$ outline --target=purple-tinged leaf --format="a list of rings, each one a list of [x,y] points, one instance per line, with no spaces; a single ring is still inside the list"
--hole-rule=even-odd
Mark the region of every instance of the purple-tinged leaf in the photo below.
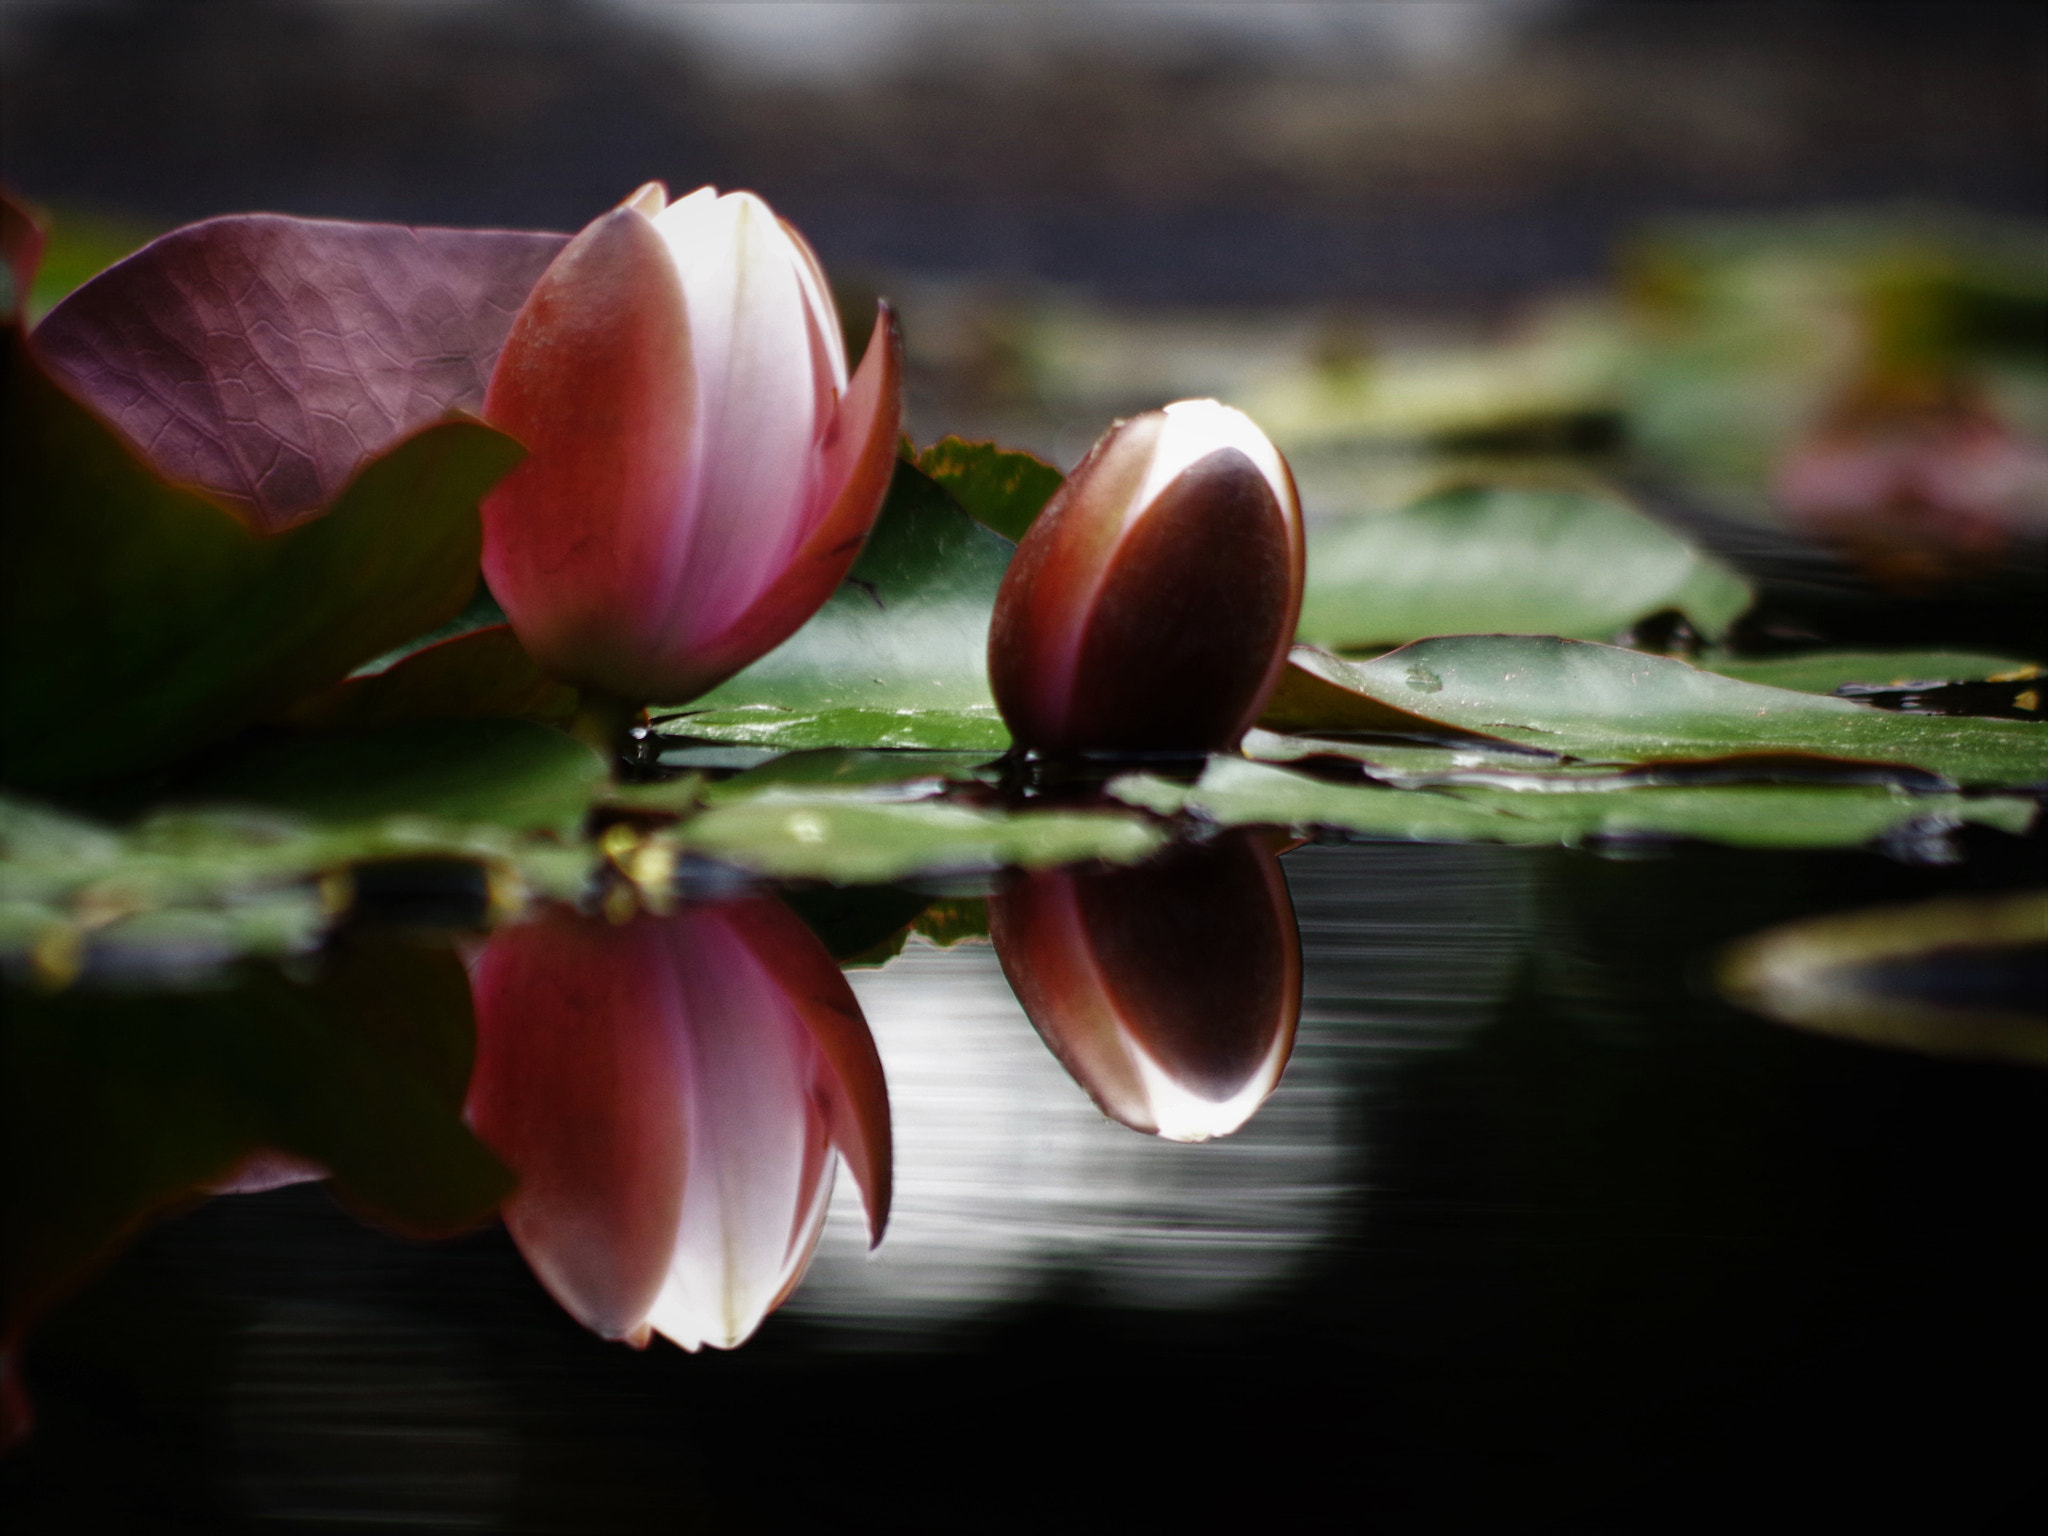
[[[420,429],[365,464],[325,515],[272,535],[261,535],[204,495],[165,482],[41,369],[7,326],[0,343],[0,769],[13,784],[55,791],[161,766],[340,681],[355,667],[455,615],[475,592],[480,534],[476,501],[520,456],[518,445],[477,421],[446,421]]]
[[[278,528],[327,508],[365,462],[449,412],[477,410],[513,316],[568,237],[551,233],[423,228],[301,219],[274,215],[237,215],[205,221],[168,233],[91,281],[60,304],[35,331],[33,346],[54,377],[121,431],[167,479],[203,490],[239,510],[258,528]]]

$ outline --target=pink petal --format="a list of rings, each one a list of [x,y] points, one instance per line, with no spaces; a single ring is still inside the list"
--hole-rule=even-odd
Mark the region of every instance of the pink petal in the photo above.
[[[689,907],[665,924],[679,965],[689,1022],[691,1171],[669,1276],[648,1317],[654,1328],[688,1348],[735,1346],[749,1336],[802,1276],[820,1232],[834,1172],[830,1108],[838,1077],[809,1020],[826,970],[842,993],[846,985],[817,939],[782,904],[761,900]],[[866,1035],[855,1009],[852,1028]]]
[[[673,523],[666,563],[672,581],[667,620],[676,647],[691,650],[725,629],[767,588],[802,543],[812,443],[817,433],[819,397],[801,273],[803,265],[770,209],[751,193],[709,198],[705,189],[673,204],[655,223],[675,260],[688,313],[699,404],[689,493]]]
[[[895,461],[901,410],[901,341],[893,313],[883,304],[864,357],[815,451],[811,519],[805,539],[773,582],[724,632],[705,642],[699,653],[696,692],[705,691],[773,649],[797,630],[825,603],[852,567],[886,496]],[[668,697],[681,702],[695,693],[679,693]]]
[[[667,630],[676,521],[692,492],[696,395],[691,336],[676,267],[651,221],[630,207],[602,217],[577,236],[535,287],[513,328],[492,379],[484,415],[527,446],[530,455],[484,501],[484,573],[530,654],[544,669],[569,681],[627,698],[676,697],[695,674],[675,657]]]
[[[511,1166],[521,1183],[503,1209],[506,1225],[542,1284],[577,1319],[606,1338],[644,1337],[644,1323],[665,1282],[681,1221],[690,1146],[686,1110],[693,1081],[685,1040],[687,1018],[668,935],[650,921],[612,927],[559,909],[494,934],[472,974],[479,1037],[467,1113],[478,1135]]]
[[[887,1223],[892,1193],[892,1132],[887,1086],[879,1054],[858,1002],[839,967],[813,933],[781,903],[764,901],[727,907],[728,918],[780,978],[798,1018],[808,1030],[822,1058],[816,1091],[832,1141],[848,1164],[867,1213],[871,1247],[880,1240]]]

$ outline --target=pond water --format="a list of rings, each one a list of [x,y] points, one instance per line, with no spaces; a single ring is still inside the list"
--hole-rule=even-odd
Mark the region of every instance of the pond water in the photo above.
[[[909,1530],[1294,1528],[1312,1512],[1340,1529],[1709,1529],[1769,1508],[1786,1518],[1929,1517],[1948,1530],[2003,1529],[2038,1488],[2037,1393],[2048,1358],[2048,1078],[2021,1066],[1939,1060],[1792,1031],[1722,1000],[1713,968],[1729,941],[1814,913],[2039,883],[2039,843],[1969,827],[1946,861],[1657,845],[1608,851],[1314,842],[1280,858],[1302,945],[1300,1033],[1276,1089],[1236,1134],[1190,1144],[1143,1135],[1105,1118],[1039,1039],[987,942],[910,943],[886,965],[847,973],[888,1075],[896,1187],[888,1236],[871,1256],[854,1181],[841,1172],[808,1278],[743,1348],[686,1353],[658,1338],[641,1353],[586,1332],[545,1291],[501,1225],[426,1243],[358,1221],[315,1182],[213,1199],[152,1225],[36,1328],[23,1356],[38,1427],[0,1470],[12,1530],[774,1531],[848,1522]],[[1157,985],[1213,986],[1214,964],[1190,948]]]

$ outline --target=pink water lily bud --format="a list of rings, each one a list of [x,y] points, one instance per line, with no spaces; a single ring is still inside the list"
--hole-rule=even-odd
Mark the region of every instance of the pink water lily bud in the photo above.
[[[471,971],[479,1038],[467,1109],[472,1128],[512,1169],[520,1183],[502,1209],[506,1226],[539,1280],[574,1317],[602,1336],[644,1344],[657,1331],[689,1350],[740,1345],[799,1283],[818,1240],[840,1155],[855,1177],[877,1242],[887,1218],[891,1178],[890,1116],[880,1059],[854,996],[820,940],[781,902],[759,899],[687,904],[674,914],[614,924],[559,910],[494,933]]]
[[[989,669],[995,699],[1018,745],[1046,752],[1233,749],[1281,674],[1299,616],[1304,578],[1304,541],[1297,495],[1286,462],[1244,414],[1211,400],[1190,400],[1120,422],[1099,441],[1027,531],[1000,588],[990,632]]]
[[[751,193],[718,194],[708,186],[672,203],[652,184],[580,232],[539,280],[515,321],[488,388],[484,416],[525,445],[531,455],[484,502],[484,574],[525,646],[543,667],[567,681],[633,701],[683,702],[711,688],[787,638],[832,594],[855,559],[888,490],[900,418],[900,348],[892,315],[883,305],[859,370],[850,376],[836,310],[818,262],[800,236]]]
[[[1299,935],[1286,885],[1264,834],[1236,829],[1203,846],[1180,847],[1143,866],[1092,873],[1059,870],[1030,874],[990,899],[990,936],[1006,975],[1039,1035],[1105,1114],[1125,1125],[1173,1141],[1196,1142],[1231,1133],[1243,1125],[1273,1091],[1292,1051],[1301,998]]]

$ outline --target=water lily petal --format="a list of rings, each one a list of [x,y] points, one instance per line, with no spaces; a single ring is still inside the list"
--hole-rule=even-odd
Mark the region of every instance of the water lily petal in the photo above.
[[[725,632],[698,645],[696,677],[702,679],[689,692],[669,695],[680,702],[710,688],[787,639],[831,596],[854,564],[886,496],[894,466],[900,419],[902,355],[900,335],[892,310],[882,305],[867,350],[815,451],[812,509],[806,537],[774,581]]]
[[[687,1112],[694,1079],[686,1046],[684,999],[667,934],[651,922],[612,927],[560,910],[495,933],[471,973],[479,1029],[467,1114],[477,1134],[513,1168],[521,1183],[504,1208],[505,1223],[541,1283],[579,1321],[604,1337],[644,1340],[644,1323],[667,1278],[681,1220],[691,1135]]]
[[[734,1347],[751,1334],[800,1276],[816,1243],[835,1166],[827,1117],[819,1103],[820,1051],[781,965],[804,952],[759,901],[687,908],[662,926],[671,948],[687,1018],[689,1179],[667,1277],[647,1316],[652,1327],[684,1347]],[[830,965],[818,941],[805,930],[800,935]],[[801,930],[801,921],[782,907],[780,914]]]
[[[650,220],[629,207],[602,217],[577,236],[535,287],[513,328],[490,385],[485,416],[526,446],[531,456],[484,500],[484,574],[530,654],[556,676],[623,697],[672,696],[690,675],[666,633],[676,512],[690,496],[696,389],[690,330],[676,267]]]
[[[668,622],[676,643],[694,646],[724,631],[767,588],[801,544],[819,402],[801,261],[768,205],[749,193],[714,196],[705,188],[673,204],[654,222],[677,266],[688,314],[699,400],[689,496],[670,526],[671,541],[664,563],[671,582]]]
[[[887,1088],[881,1059],[858,1002],[839,967],[813,933],[783,903],[733,903],[724,909],[728,920],[778,976],[790,1002],[821,1055],[813,1092],[833,1143],[844,1158],[860,1192],[867,1217],[871,1245],[879,1242],[887,1223],[892,1191],[892,1132]]]

